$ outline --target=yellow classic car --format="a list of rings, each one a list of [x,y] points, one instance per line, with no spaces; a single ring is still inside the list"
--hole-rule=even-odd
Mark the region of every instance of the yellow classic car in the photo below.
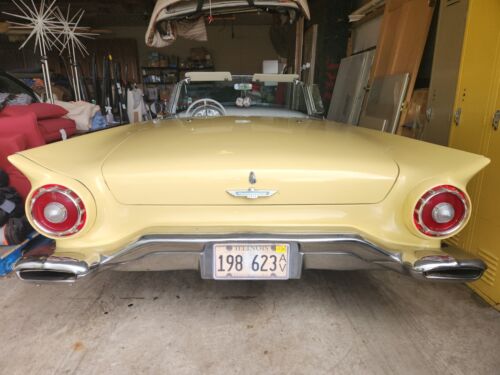
[[[469,281],[481,277],[486,264],[442,243],[465,226],[471,214],[471,203],[466,191],[467,182],[490,161],[485,157],[394,135],[324,120],[317,90],[298,81],[297,76],[260,74],[239,77],[226,72],[189,73],[174,91],[167,119],[111,128],[16,154],[8,159],[31,180],[32,189],[26,204],[28,219],[37,231],[53,241],[27,253],[16,263],[15,270],[20,279],[34,281],[72,282],[102,270],[141,271],[198,270],[203,278],[222,280],[299,279],[303,269],[345,270],[370,269],[390,269],[423,279]]]

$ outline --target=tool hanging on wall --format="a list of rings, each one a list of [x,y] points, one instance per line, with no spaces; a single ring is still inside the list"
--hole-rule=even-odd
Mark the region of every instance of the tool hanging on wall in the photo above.
[[[109,123],[110,118],[108,116],[110,112],[112,117],[112,94],[111,71],[110,67],[111,61],[111,55],[105,55],[103,62],[103,77],[101,85],[102,87],[101,96],[102,94],[101,103],[101,109],[102,113],[105,113]]]
[[[130,80],[129,79],[129,68],[128,64],[125,64],[124,71],[124,91],[133,89],[133,85],[132,85]],[[126,91],[125,93],[125,98],[126,96]],[[135,82],[134,83],[135,85]]]
[[[90,67],[92,86],[92,100],[94,103],[99,105],[101,102],[101,91],[99,83],[98,73],[98,69],[96,55],[97,54],[93,53],[91,59],[91,67]]]
[[[105,111],[106,103],[107,105],[106,99],[107,95],[109,95],[106,89],[107,86],[106,81],[108,78],[106,72],[107,74],[106,64],[108,63],[107,59],[107,55],[103,58],[102,73],[102,80],[100,85],[101,91],[101,100],[99,104],[101,107],[101,111],[104,115]]]
[[[77,68],[78,74],[77,76],[79,80],[80,92],[80,97],[82,101],[89,101],[89,94],[88,90],[87,83],[81,69],[80,63],[77,62],[76,66]]]
[[[121,77],[121,67],[120,63],[114,63],[115,73],[115,95],[116,105],[118,108],[119,120],[120,124],[129,123],[127,112],[126,100],[124,90],[124,86]]]
[[[129,122],[133,122],[133,120],[134,119],[130,118],[129,112],[130,114],[129,107],[130,106],[129,99],[129,92],[134,89],[133,88],[131,82],[130,84],[129,75],[129,68],[128,64],[125,64],[124,71],[124,102],[126,106],[127,110],[127,114],[128,120]]]
[[[74,83],[72,79],[71,80],[72,75],[68,66],[67,60],[63,58],[60,54],[59,59],[61,63],[61,64],[64,68],[65,73],[67,78],[68,78],[68,82],[72,92],[74,93]],[[59,98],[60,100],[63,98]]]
[[[111,86],[110,88],[111,96],[111,100],[110,105],[112,108],[112,113],[118,116],[119,108],[117,104],[117,89],[115,71],[114,67],[114,63],[111,53],[109,56],[110,82]]]

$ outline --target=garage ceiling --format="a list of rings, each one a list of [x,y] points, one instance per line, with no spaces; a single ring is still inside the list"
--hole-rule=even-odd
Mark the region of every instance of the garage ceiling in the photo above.
[[[71,3],[71,9],[77,10],[80,9],[85,9],[85,14],[83,18],[82,25],[97,28],[101,28],[117,26],[147,26],[156,1],[157,0],[107,0],[103,1],[95,0],[86,1],[80,0],[57,0],[57,4],[64,9]],[[241,14],[233,16],[220,18],[218,22],[234,22],[241,25],[268,25],[272,23],[272,17],[262,13],[258,18],[253,15]],[[11,0],[0,0],[0,9],[5,12],[18,13],[17,9]],[[10,19],[0,12],[0,21],[5,21]],[[36,4],[40,1],[36,0]],[[315,1],[311,0],[309,2]]]
[[[134,26],[147,25],[151,13],[154,7],[155,0],[113,0],[99,1],[93,0],[89,1],[61,0],[57,0],[57,4],[64,8],[70,3],[73,10],[82,9],[86,10],[82,24],[94,27],[117,26]],[[13,12],[17,13],[17,9],[11,0],[0,0],[0,10],[8,12]],[[4,20],[7,18],[0,13],[0,20]]]

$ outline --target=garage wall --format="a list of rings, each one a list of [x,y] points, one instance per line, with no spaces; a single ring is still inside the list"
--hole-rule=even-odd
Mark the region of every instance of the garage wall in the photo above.
[[[216,24],[208,27],[208,42],[197,42],[184,39],[179,39],[170,47],[159,49],[153,49],[146,46],[144,42],[146,27],[114,27],[109,29],[113,31],[113,37],[137,39],[138,43],[140,64],[144,65],[147,61],[148,52],[157,51],[166,55],[176,55],[182,58],[188,57],[191,47],[205,47],[211,54],[217,70],[228,70],[234,73],[249,73],[260,72],[262,68],[262,60],[271,59],[278,59],[278,55],[272,46],[269,34],[269,26],[247,25],[240,25],[236,26]]]
[[[346,56],[347,45],[350,25],[348,21],[348,15],[354,10],[353,5],[350,1],[340,0],[317,0],[309,2],[312,18],[308,24],[318,24],[318,34],[315,82],[319,84],[324,105],[327,114],[341,59]]]

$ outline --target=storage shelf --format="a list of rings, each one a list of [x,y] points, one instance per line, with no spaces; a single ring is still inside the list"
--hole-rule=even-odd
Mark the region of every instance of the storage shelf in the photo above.
[[[143,84],[148,85],[174,85],[178,82],[143,82]]]
[[[180,71],[211,71],[215,70],[215,67],[196,68],[188,68],[184,67],[186,68],[179,68]]]
[[[141,69],[171,69],[175,70],[178,68],[176,67],[160,67],[146,66],[142,66]]]
[[[145,67],[141,67],[142,77],[142,81],[144,85],[167,85],[174,84],[184,78],[184,73],[192,71],[192,72],[201,71],[215,71],[215,66],[210,67],[198,68],[179,67],[175,68],[169,67],[149,67],[143,66]],[[164,72],[175,73],[176,78],[176,82],[145,82],[145,78],[149,76],[159,76],[163,75],[165,76],[167,75],[161,72]],[[160,74],[155,74],[155,72],[160,72]],[[143,73],[147,72],[147,74]]]

